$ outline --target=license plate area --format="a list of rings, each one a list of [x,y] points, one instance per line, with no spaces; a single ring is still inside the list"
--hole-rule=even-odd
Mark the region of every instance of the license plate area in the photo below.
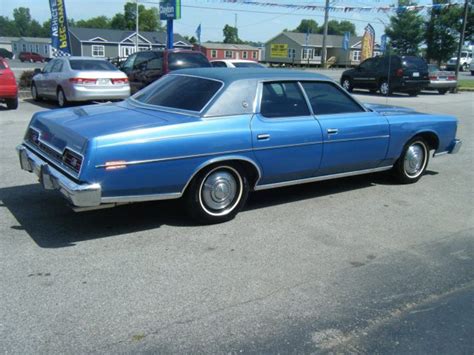
[[[106,79],[102,78],[98,80],[98,84],[101,85],[109,85],[110,83],[110,79]]]
[[[420,77],[420,76],[419,72],[413,72],[412,77]]]

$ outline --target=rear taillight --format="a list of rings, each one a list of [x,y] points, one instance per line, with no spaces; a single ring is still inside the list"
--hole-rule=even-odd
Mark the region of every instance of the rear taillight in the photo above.
[[[437,80],[437,76],[429,76],[429,79],[432,80]]]
[[[70,82],[74,84],[95,84],[97,83],[97,79],[87,78],[70,78],[69,81]]]
[[[112,84],[116,85],[119,84],[124,84],[128,83],[128,78],[112,78],[111,80]]]
[[[83,157],[76,153],[71,151],[68,149],[66,149],[63,154],[62,159],[65,165],[66,165],[74,171],[78,173],[79,173],[82,163]]]
[[[396,76],[398,77],[402,77],[404,73],[402,68],[398,69],[396,72]]]
[[[448,80],[456,80],[456,77],[454,76],[448,76]]]

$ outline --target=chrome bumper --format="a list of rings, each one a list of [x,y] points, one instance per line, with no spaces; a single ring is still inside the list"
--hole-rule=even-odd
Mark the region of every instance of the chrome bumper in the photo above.
[[[50,165],[37,155],[20,144],[16,149],[19,155],[21,168],[29,172],[33,172],[37,175],[42,186],[48,190],[59,190],[70,203],[76,207],[95,207],[101,205],[101,187],[99,183],[89,184],[79,184],[73,181],[61,172]]]
[[[448,149],[448,150],[433,154],[433,157],[435,157],[447,154],[454,154],[458,153],[462,145],[462,141],[459,139],[454,139],[450,145]]]

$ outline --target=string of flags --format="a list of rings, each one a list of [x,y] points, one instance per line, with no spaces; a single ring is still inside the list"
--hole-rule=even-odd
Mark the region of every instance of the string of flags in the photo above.
[[[463,5],[459,3],[445,3],[443,4],[410,5],[406,6],[389,5],[383,6],[338,6],[331,5],[328,7],[329,11],[340,12],[381,12],[386,13],[390,12],[421,11],[427,9],[434,9],[438,10]],[[206,0],[213,2],[228,3],[240,5],[249,5],[267,7],[277,7],[298,10],[321,11],[326,10],[324,5],[297,4],[265,2],[244,0]]]

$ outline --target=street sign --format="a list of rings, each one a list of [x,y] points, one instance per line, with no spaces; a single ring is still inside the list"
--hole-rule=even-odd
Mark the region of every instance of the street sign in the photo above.
[[[160,9],[160,20],[169,20],[180,19],[181,17],[181,0],[161,0],[159,5]]]

